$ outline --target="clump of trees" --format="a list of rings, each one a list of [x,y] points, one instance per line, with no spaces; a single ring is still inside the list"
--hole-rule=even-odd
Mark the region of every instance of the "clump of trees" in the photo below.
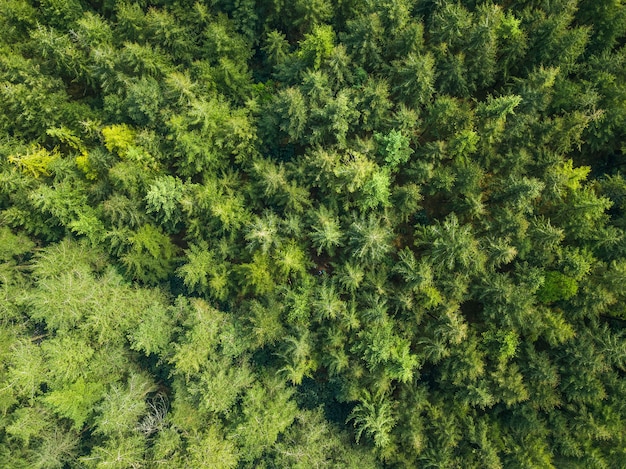
[[[149,468],[344,467],[602,468],[623,466],[626,381],[626,180],[622,174],[626,116],[626,6],[609,0],[503,1],[390,0],[386,1],[154,1],[0,0],[0,415],[0,458],[8,468]]]

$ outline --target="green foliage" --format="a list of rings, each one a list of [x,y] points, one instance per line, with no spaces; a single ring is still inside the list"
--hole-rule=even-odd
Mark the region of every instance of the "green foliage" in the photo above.
[[[270,293],[275,289],[275,283],[270,268],[270,259],[264,254],[260,252],[256,252],[250,262],[241,264],[238,270],[240,274],[241,278],[240,284],[244,293],[253,293],[259,295]]]
[[[128,334],[128,339],[133,350],[141,351],[148,356],[152,354],[164,354],[169,348],[175,323],[175,310],[172,308],[166,308],[157,294],[153,294],[154,298],[150,298],[150,293],[147,299],[152,300],[148,302],[139,322]]]
[[[238,442],[244,459],[250,461],[258,457],[276,442],[278,435],[290,426],[296,417],[297,406],[294,401],[290,400],[292,393],[278,378],[267,378],[254,384],[243,398],[243,419],[236,429]]]
[[[182,216],[180,205],[184,192],[184,188],[181,181],[171,176],[165,176],[155,180],[148,190],[146,195],[147,213],[154,213],[161,224],[174,231],[177,224],[181,220]]]
[[[281,64],[287,59],[289,50],[289,44],[284,35],[278,31],[274,30],[268,32],[265,40],[265,44],[262,49],[267,56],[267,59],[269,63],[275,66]]]
[[[362,217],[354,221],[351,226],[351,234],[350,241],[353,248],[352,253],[353,256],[365,262],[376,262],[381,260],[391,249],[390,245],[392,233],[388,226],[371,213],[366,219]]]
[[[400,100],[409,106],[416,108],[427,104],[430,100],[434,90],[435,68],[434,70],[435,62],[433,55],[429,53],[423,55],[416,55],[412,54],[401,60],[393,63],[393,73],[392,78],[394,83],[393,90]]]
[[[340,246],[342,242],[343,235],[339,221],[325,206],[321,206],[315,213],[315,218],[312,227],[311,239],[314,246],[317,250],[319,256],[324,250],[331,255],[334,254],[335,247]]]
[[[215,426],[211,426],[204,434],[198,436],[195,442],[192,443],[189,448],[189,457],[186,461],[194,467],[202,468],[231,469],[237,467],[239,457],[233,444],[223,438],[219,431]]]
[[[626,184],[621,176],[626,124],[626,7],[616,0],[573,0],[506,2],[267,0],[149,2],[53,0],[0,0],[0,333],[0,465],[13,468],[266,467],[623,467],[626,271]]]
[[[282,440],[278,443],[274,452],[273,464],[279,467],[292,467],[298,469],[303,469],[311,467],[323,467],[372,468],[377,467],[371,455],[356,446],[349,445],[347,434],[339,433],[337,428],[326,420],[321,409],[316,409],[311,411],[301,411],[296,417],[294,422],[285,433]]]
[[[129,235],[125,241],[128,245],[128,251],[120,258],[131,277],[146,283],[161,281],[171,273],[171,266],[176,249],[169,237],[164,234],[160,229],[150,224],[146,224],[141,227],[135,232]]]
[[[392,169],[394,169],[399,165],[406,163],[413,152],[413,151],[409,146],[410,142],[408,138],[400,132],[393,130],[387,135],[375,134],[375,138],[379,146],[379,152],[384,159],[385,163]]]
[[[33,241],[22,233],[15,234],[7,227],[0,227],[0,260],[5,262],[10,261],[14,258],[18,258],[30,252],[34,249],[35,245]]]
[[[281,121],[279,127],[283,132],[287,133],[292,140],[297,141],[302,138],[307,118],[307,111],[303,95],[297,88],[287,88],[276,95],[272,107],[279,113]]]
[[[145,399],[148,394],[154,390],[154,385],[148,377],[136,374],[132,374],[123,387],[121,384],[115,384],[111,386],[102,402],[98,406],[97,433],[109,437],[133,433],[139,424],[140,418],[147,412],[147,404]],[[147,426],[147,422],[144,418],[143,424]],[[143,429],[147,432],[150,429]]]
[[[357,427],[356,437],[358,442],[364,432],[369,436],[373,438],[375,445],[379,448],[383,449],[390,444],[390,436],[389,434],[395,423],[392,406],[385,396],[374,397],[368,394],[366,394],[362,401],[356,406],[350,415],[349,420],[354,420],[354,426]]]
[[[189,262],[178,269],[177,274],[183,279],[184,283],[190,290],[210,295],[219,299],[226,299],[229,289],[229,272],[225,264],[216,259],[214,252],[208,249],[207,245],[204,243],[200,245],[191,245],[189,250],[186,254]]]
[[[319,69],[323,61],[331,55],[335,38],[335,35],[331,27],[327,25],[315,26],[310,34],[306,34],[304,40],[300,43],[300,47],[298,51],[298,56],[307,63],[307,65],[311,66],[315,69]]]
[[[73,427],[77,430],[81,429],[93,410],[94,404],[102,398],[102,383],[93,382],[85,382],[83,378],[78,378],[74,383],[65,388],[53,391],[47,394],[44,402],[62,416],[70,419],[73,423]]]
[[[461,226],[457,217],[451,213],[444,222],[431,225],[423,229],[422,239],[418,238],[419,244],[427,246],[427,253],[433,263],[441,268],[452,270],[457,269],[461,271],[470,273],[479,271],[482,267],[482,256],[476,241],[472,234],[471,226],[467,225]]]
[[[537,293],[537,298],[544,303],[549,303],[560,300],[565,300],[569,299],[577,293],[578,287],[576,280],[561,273],[556,271],[547,271],[545,277],[545,279],[543,284]]]
[[[312,356],[311,340],[307,331],[302,336],[298,337],[290,336],[285,339],[286,344],[284,352],[280,356],[286,360],[286,365],[279,370],[295,385],[300,385],[305,377],[311,377],[312,373],[316,370],[317,364],[315,360]]]

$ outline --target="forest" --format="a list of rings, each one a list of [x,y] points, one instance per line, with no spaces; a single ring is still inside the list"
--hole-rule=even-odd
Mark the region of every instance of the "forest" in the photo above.
[[[0,467],[10,469],[222,469],[269,468],[626,469],[626,66],[626,1],[601,0],[0,0]]]

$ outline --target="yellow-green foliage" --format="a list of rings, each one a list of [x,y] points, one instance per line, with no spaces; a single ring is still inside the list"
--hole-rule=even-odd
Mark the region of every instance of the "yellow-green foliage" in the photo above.
[[[50,176],[50,165],[60,157],[60,156],[56,148],[50,151],[40,146],[36,146],[30,151],[24,155],[17,154],[9,156],[9,161],[14,164],[23,172],[31,175],[37,178],[42,175],[45,176]]]
[[[89,163],[88,151],[83,141],[70,129],[64,126],[51,128],[46,131],[47,135],[56,139],[71,149],[81,153],[74,158],[77,166],[85,175],[88,180],[97,180],[97,174]]]
[[[105,126],[101,131],[104,138],[105,147],[110,151],[117,154],[121,159],[137,163],[145,170],[158,169],[158,163],[153,155],[141,145],[140,141],[143,134],[138,135],[136,131],[126,124]]]
[[[117,153],[121,158],[125,157],[130,147],[134,144],[135,138],[135,131],[125,124],[119,125],[112,125],[104,127],[101,132],[104,138],[105,147],[110,151]]]
[[[323,60],[327,59],[331,54],[333,49],[333,44],[335,40],[335,34],[331,27],[327,25],[316,26],[311,34],[306,34],[305,39],[301,42],[298,54],[300,57],[313,63],[314,69],[319,69]]]
[[[85,175],[88,180],[97,180],[97,174],[91,166],[89,160],[88,153],[85,151],[75,158],[76,165]]]
[[[544,303],[549,303],[560,300],[567,300],[576,294],[578,290],[578,284],[576,280],[557,271],[546,271],[544,282],[538,291],[537,296],[540,301]]]

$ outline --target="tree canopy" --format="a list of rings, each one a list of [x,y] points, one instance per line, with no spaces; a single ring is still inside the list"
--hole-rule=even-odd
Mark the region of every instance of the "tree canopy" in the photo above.
[[[0,369],[0,461],[9,468],[494,468],[619,468],[626,462],[626,159],[626,5],[616,0],[403,0],[297,1],[109,0],[0,0]]]

